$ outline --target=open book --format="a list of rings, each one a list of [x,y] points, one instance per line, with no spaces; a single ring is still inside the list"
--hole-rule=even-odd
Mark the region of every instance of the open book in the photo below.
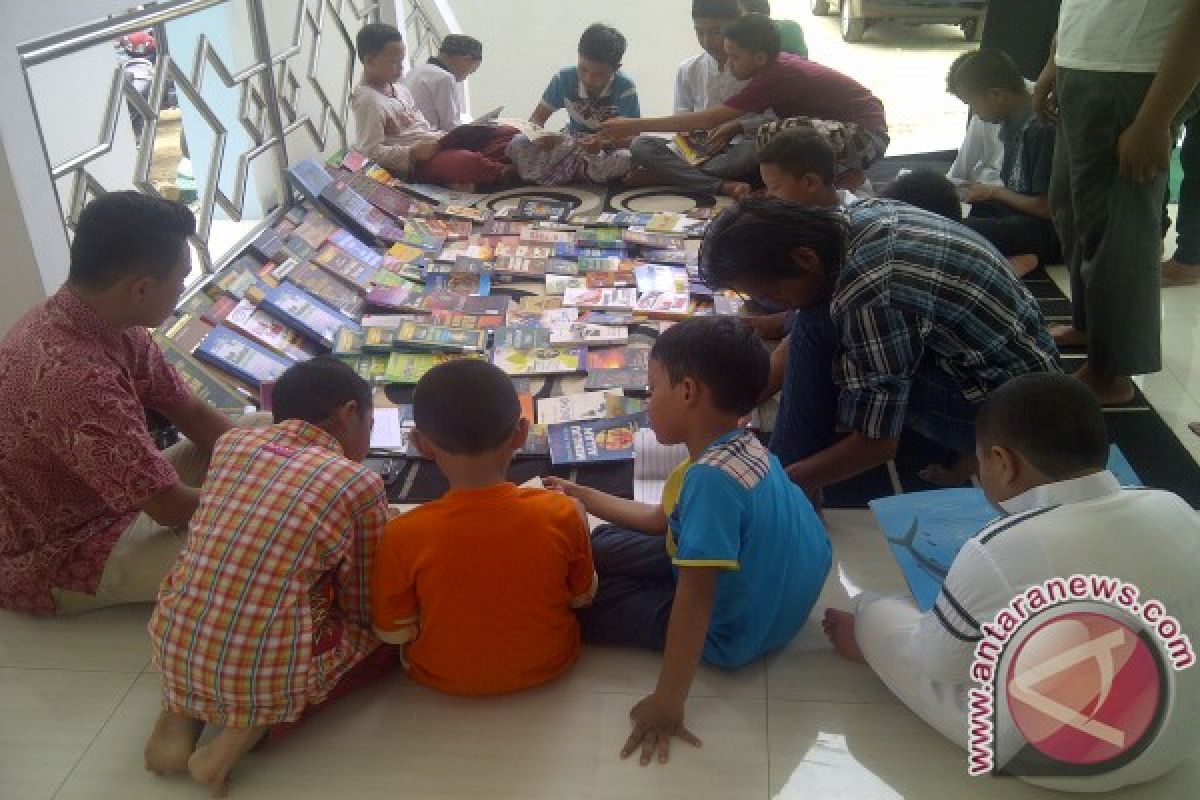
[[[634,462],[633,493],[634,499],[640,502],[652,504],[660,504],[667,478],[677,466],[688,459],[687,447],[681,444],[671,445],[663,445],[659,443],[653,431],[648,425],[637,430],[634,446],[635,450]]]

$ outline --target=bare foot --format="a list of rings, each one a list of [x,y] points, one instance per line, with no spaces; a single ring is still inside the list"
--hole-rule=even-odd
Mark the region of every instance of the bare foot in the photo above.
[[[867,663],[855,639],[855,614],[831,608],[826,610],[822,625],[824,631],[837,652],[846,659],[862,663]]]
[[[1200,264],[1189,264],[1172,259],[1162,263],[1161,276],[1161,287],[1194,286],[1200,284]]]
[[[1130,402],[1135,397],[1135,385],[1130,377],[1117,375],[1111,376],[1101,374],[1091,369],[1090,365],[1086,363],[1072,375],[1089,387],[1096,396],[1102,406],[1120,405]]]
[[[144,748],[145,769],[161,776],[167,774],[187,771],[189,758],[194,750],[195,745],[203,726],[202,722],[178,713],[164,711],[159,714],[151,735]]]
[[[718,194],[739,200],[751,193],[752,189],[751,185],[747,183],[738,181],[722,181],[718,190]]]
[[[1008,257],[1008,261],[1016,275],[1023,276],[1031,272],[1037,268],[1038,264],[1038,259],[1036,255],[1028,254],[1022,254]]]
[[[193,779],[208,789],[212,797],[225,797],[227,793],[227,782],[229,773],[240,757],[250,750],[267,731],[268,726],[256,726],[248,728],[237,728],[223,727],[215,737],[205,745],[194,752],[187,761],[187,767]]]
[[[1055,323],[1048,326],[1048,331],[1057,346],[1064,347],[1085,347],[1087,344],[1087,336],[1086,332],[1078,330],[1072,325]]]
[[[959,456],[952,465],[933,464],[928,466],[918,472],[918,476],[923,480],[934,485],[942,487],[958,487],[968,481],[978,468],[978,462],[974,456]]]

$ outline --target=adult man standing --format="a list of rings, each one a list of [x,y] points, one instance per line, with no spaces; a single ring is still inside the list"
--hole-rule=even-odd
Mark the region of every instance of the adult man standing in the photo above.
[[[1044,118],[1058,117],[1057,142],[1050,193],[1052,212],[1071,274],[1073,323],[1051,329],[1059,344],[1087,345],[1088,360],[1075,376],[1091,387],[1103,404],[1127,403],[1134,395],[1132,376],[1161,370],[1159,267],[1162,205],[1172,137],[1180,121],[1194,117],[1200,98],[1193,92],[1200,75],[1200,0],[1062,0],[1055,51],[1035,86],[1035,105]]]
[[[153,601],[159,584],[183,542],[183,530],[195,511],[208,456],[217,437],[232,426],[229,418],[193,395],[145,330],[161,324],[176,306],[190,269],[187,237],[195,233],[195,217],[184,206],[130,190],[103,195],[83,210],[72,242],[69,279],[59,291],[25,315],[0,342],[0,515],[0,607],[44,616],[124,603]],[[157,450],[144,421],[147,406],[171,420],[188,439],[164,453]]]

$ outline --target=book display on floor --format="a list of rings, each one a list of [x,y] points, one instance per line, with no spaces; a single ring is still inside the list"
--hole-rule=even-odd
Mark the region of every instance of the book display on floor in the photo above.
[[[572,216],[571,202],[527,198],[507,207],[484,207],[483,196],[402,182],[355,151],[342,151],[323,164],[309,159],[290,168],[288,177],[302,199],[269,228],[260,232],[198,291],[188,296],[155,337],[195,390],[231,413],[255,402],[262,384],[276,379],[289,365],[330,352],[383,392],[409,404],[413,385],[434,366],[456,358],[483,358],[513,377],[532,428],[519,456],[574,470],[632,463],[634,435],[645,423],[648,353],[655,336],[673,321],[694,314],[731,313],[737,298],[706,290],[699,282],[695,256],[710,215],[624,212]],[[377,421],[376,452],[391,459],[416,459],[407,437],[412,417],[388,410]]]

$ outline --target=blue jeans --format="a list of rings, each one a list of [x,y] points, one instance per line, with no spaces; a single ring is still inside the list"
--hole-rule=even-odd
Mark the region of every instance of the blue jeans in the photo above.
[[[599,578],[598,592],[591,605],[577,612],[584,640],[589,643],[634,647],[656,651],[663,651],[676,585],[674,570],[666,551],[664,537],[637,532],[606,524],[596,528],[591,537],[594,564]]]
[[[770,448],[785,467],[830,447],[835,440],[839,391],[833,380],[834,361],[840,348],[837,331],[830,318],[827,305],[796,312],[790,334],[788,359],[779,408]],[[960,454],[974,453],[976,406],[967,401],[952,377],[927,359],[919,365],[910,387],[905,424],[932,441]]]

